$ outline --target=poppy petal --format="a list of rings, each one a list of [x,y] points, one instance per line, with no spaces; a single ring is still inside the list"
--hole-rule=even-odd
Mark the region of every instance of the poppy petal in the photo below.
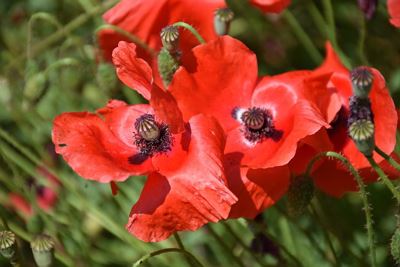
[[[173,81],[170,85],[169,90],[176,99],[181,110],[185,121],[195,114],[202,113],[211,116],[215,116],[225,130],[233,128],[237,123],[231,116],[232,110],[236,107],[248,106],[257,78],[257,61],[254,53],[238,40],[228,36],[225,36],[192,49],[197,62],[196,70],[192,73],[182,67],[175,73]]]
[[[75,113],[63,113],[55,118],[52,133],[52,140],[56,147],[56,152],[61,155],[72,168],[76,172],[84,178],[101,182],[122,181],[126,179],[131,175],[137,175],[147,173],[151,167],[151,162],[147,161],[139,165],[131,164],[129,159],[133,156],[139,153],[135,147],[127,145],[112,132],[105,122],[96,115],[85,112],[77,112]]]
[[[165,155],[160,155],[153,158],[154,164],[159,171],[150,175],[147,182],[137,203],[133,206],[127,228],[132,234],[144,241],[161,241],[177,231],[186,230],[195,230],[209,222],[215,222],[228,217],[231,207],[238,199],[227,188],[222,165],[222,151],[224,143],[222,130],[216,121],[199,114],[190,120],[189,140],[185,140],[186,144],[182,146],[182,142],[176,142],[172,152]]]
[[[136,45],[132,43],[128,43],[124,41],[120,41],[117,48],[114,49],[112,56],[113,60],[113,64],[115,65],[117,74],[119,78],[124,84],[140,93],[144,98],[149,99],[153,81],[153,75],[152,70],[148,63],[144,60],[137,57],[136,52]]]
[[[400,27],[400,2],[397,0],[389,0],[387,1],[388,11],[391,18],[389,22],[393,25],[397,27]]]
[[[273,13],[279,13],[289,6],[291,2],[291,0],[250,0],[251,3],[259,8],[264,12]]]

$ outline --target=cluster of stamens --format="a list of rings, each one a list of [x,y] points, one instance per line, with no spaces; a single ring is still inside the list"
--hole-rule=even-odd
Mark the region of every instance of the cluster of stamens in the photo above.
[[[173,139],[169,130],[168,124],[160,123],[156,122],[154,116],[150,114],[145,114],[136,119],[135,125],[136,133],[134,133],[135,143],[140,152],[140,157],[148,158],[158,153],[166,152],[171,150]],[[132,159],[132,163],[135,163],[139,157],[135,155]]]
[[[255,143],[259,143],[263,141],[268,138],[270,138],[275,141],[278,141],[282,136],[282,131],[275,129],[272,116],[268,110],[256,107],[253,107],[246,110],[243,110],[236,108],[232,111],[232,116],[243,124],[243,133],[245,138],[249,141]]]

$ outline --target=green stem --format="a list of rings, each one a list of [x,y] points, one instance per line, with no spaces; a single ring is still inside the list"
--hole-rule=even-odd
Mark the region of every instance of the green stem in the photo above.
[[[307,51],[312,59],[316,65],[319,65],[323,59],[322,55],[321,54],[316,47],[309,36],[307,34],[293,14],[288,10],[286,10],[283,14],[284,17],[289,24],[292,29],[294,33]]]
[[[146,51],[153,57],[157,54],[155,50],[150,47],[143,41],[139,38],[131,33],[121,28],[114,25],[109,24],[105,24],[98,27],[95,31],[96,36],[99,31],[106,29],[110,29],[128,38],[129,40],[138,45]]]
[[[79,28],[87,22],[93,17],[107,10],[113,6],[119,0],[109,0],[100,5],[94,7],[90,12],[82,14],[78,16],[62,28],[58,30],[40,42],[35,45],[33,45],[30,53],[30,57],[32,58],[46,50],[50,46],[67,36],[73,31]],[[19,56],[8,65],[7,69],[17,66],[27,57],[27,53]]]
[[[205,41],[201,35],[198,32],[195,28],[188,24],[184,22],[177,22],[172,25],[174,26],[181,27],[186,29],[188,30],[196,37],[200,44],[204,44],[205,42]]]
[[[360,34],[358,47],[359,51],[359,56],[362,64],[364,65],[368,65],[368,61],[366,56],[365,53],[365,42],[367,33],[366,24],[366,20],[363,15],[360,19],[360,24],[361,22],[360,29]]]
[[[335,22],[334,13],[332,5],[331,0],[322,0],[322,2],[328,26],[327,31],[328,29],[327,35],[328,35],[330,40],[337,49],[336,31]]]
[[[310,208],[313,214],[317,221],[320,225],[322,229],[323,234],[327,242],[333,256],[334,260],[334,264],[335,266],[339,266],[338,263],[339,262],[338,259],[337,254],[334,247],[333,243],[328,231],[326,231],[326,228],[321,219],[317,211],[317,210],[311,202]]]
[[[400,203],[400,192],[396,189],[394,185],[372,157],[366,157],[372,167],[376,172],[378,174],[380,178],[383,182],[389,189],[392,193],[393,195],[396,199],[399,205]]]
[[[188,257],[189,257],[195,262],[197,266],[202,267],[204,267],[193,255],[185,250],[178,248],[166,248],[168,249],[163,249],[155,251],[152,252],[144,256],[134,263],[132,267],[136,267],[142,264],[149,259],[155,256],[161,255],[162,254],[174,252],[179,253],[181,253]]]
[[[235,239],[251,256],[255,259],[260,266],[268,266],[268,265],[264,263],[260,257],[247,245],[244,242],[236,233],[230,226],[227,222],[222,222],[222,224],[226,229]]]
[[[211,226],[207,225],[207,229],[209,232],[216,240],[226,252],[227,253],[231,254],[233,259],[237,264],[238,265],[242,267],[246,267],[246,266],[239,257],[234,254],[233,252],[228,246],[218,235]]]
[[[178,246],[180,249],[185,251],[189,253],[190,255],[191,253],[186,250],[184,245],[178,233],[174,233],[174,237],[178,245]],[[196,262],[193,262],[192,258],[195,258],[195,256],[193,254],[192,257],[190,257],[185,254],[186,255],[184,255],[189,264],[189,266],[193,266],[193,263],[200,262],[196,259]]]
[[[376,259],[374,237],[373,224],[371,208],[369,202],[365,185],[362,178],[347,158],[336,152],[329,151],[327,152],[323,152],[316,155],[309,163],[306,170],[305,174],[309,176],[315,163],[323,158],[328,157],[334,158],[342,162],[345,166],[348,169],[355,179],[358,185],[363,203],[366,220],[366,224],[370,254],[371,264],[374,267],[376,267]]]
[[[400,171],[400,164],[396,161],[389,155],[387,154],[383,151],[377,147],[375,147],[375,151],[387,161],[389,162],[389,164],[393,166],[396,170]]]
[[[307,7],[308,11],[314,21],[314,24],[318,29],[323,36],[327,39],[328,34],[327,33],[327,27],[328,27],[324,18],[321,13],[318,9],[314,2],[310,0],[309,2],[308,0]]]

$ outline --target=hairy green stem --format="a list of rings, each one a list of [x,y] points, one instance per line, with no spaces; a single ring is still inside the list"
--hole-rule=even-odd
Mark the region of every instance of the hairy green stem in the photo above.
[[[366,20],[363,15],[360,20],[360,29],[359,31],[360,33],[358,45],[359,55],[360,60],[363,65],[368,65],[368,60],[365,54],[365,42],[367,34],[366,24]]]
[[[204,44],[205,42],[204,38],[200,35],[196,29],[190,25],[184,22],[181,22],[181,21],[173,24],[173,26],[181,27],[186,29],[190,31],[196,38],[199,42],[200,44]]]
[[[388,161],[389,164],[397,170],[400,171],[400,164],[389,155],[387,154],[379,148],[377,147],[375,147],[375,151],[387,161]]]
[[[193,255],[185,250],[178,248],[166,248],[168,249],[163,249],[155,251],[152,252],[144,256],[137,261],[132,265],[132,267],[136,267],[142,264],[149,259],[155,256],[161,255],[162,254],[174,252],[177,253],[181,253],[188,257],[189,257],[195,262],[198,267],[204,267]]]
[[[321,54],[316,47],[309,36],[307,34],[293,14],[288,10],[286,10],[283,14],[284,17],[292,29],[294,33],[302,44],[316,65],[318,65],[322,62],[323,58]]]
[[[369,162],[371,166],[376,172],[379,176],[382,181],[388,188],[396,199],[399,205],[400,205],[400,193],[396,188],[389,178],[387,176],[384,171],[383,171],[372,157],[366,157]]]
[[[366,226],[367,230],[368,240],[370,255],[371,265],[375,267],[377,266],[376,262],[376,258],[374,236],[372,215],[371,208],[369,202],[365,184],[362,178],[354,167],[347,158],[336,152],[329,151],[327,152],[323,152],[316,155],[309,163],[306,170],[305,174],[309,176],[315,163],[320,160],[326,157],[334,158],[342,162],[345,166],[348,169],[355,179],[358,185],[363,203],[366,220]]]

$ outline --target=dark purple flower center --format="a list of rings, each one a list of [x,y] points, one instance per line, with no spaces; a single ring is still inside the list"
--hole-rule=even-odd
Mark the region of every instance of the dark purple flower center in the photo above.
[[[275,129],[272,115],[269,110],[257,107],[253,107],[245,110],[238,108],[234,108],[232,112],[232,116],[243,124],[243,133],[245,138],[250,142],[259,143],[263,141],[268,138],[270,138],[275,141],[279,141],[282,136],[283,132],[280,130]]]
[[[356,96],[351,96],[349,100],[349,111],[350,109],[349,116],[347,122],[348,127],[355,122],[363,120],[367,120],[373,122],[373,114],[371,110],[371,104],[369,99],[367,98],[360,98]]]
[[[139,150],[141,155],[139,157],[147,158],[159,153],[164,153],[170,151],[172,147],[173,143],[173,139],[169,129],[168,125],[164,123],[160,123],[156,121],[153,115],[149,114],[144,114],[138,118],[135,122],[135,127],[136,131],[134,134],[135,144]],[[134,162],[138,156],[134,156]]]

